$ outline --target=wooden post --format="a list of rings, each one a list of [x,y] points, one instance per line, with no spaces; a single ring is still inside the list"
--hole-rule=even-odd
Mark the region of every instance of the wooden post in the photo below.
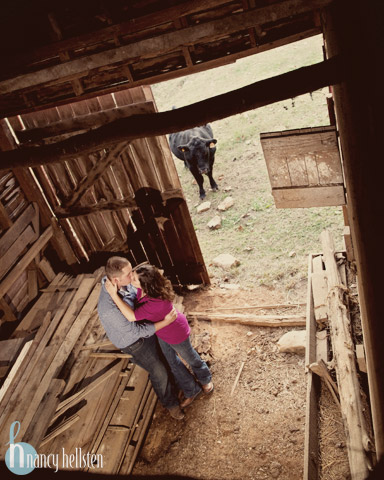
[[[351,335],[349,318],[346,306],[344,302],[344,292],[335,258],[335,251],[332,237],[328,231],[323,231],[321,237],[328,281],[328,315],[338,382],[342,414],[347,443],[348,455],[352,479],[354,480],[367,478],[369,472],[368,467],[368,458],[366,454],[371,450],[371,441],[365,427],[365,421],[362,410],[362,405],[360,393],[360,385],[358,379],[354,351],[354,346]]]
[[[382,216],[382,180],[381,169],[384,101],[380,69],[380,63],[376,59],[381,58],[383,37],[382,28],[382,1],[372,0],[362,9],[346,0],[337,0],[327,11],[323,18],[324,33],[327,58],[333,58],[341,54],[345,60],[346,76],[344,81],[332,86],[342,154],[348,206],[348,214],[360,288],[360,303],[364,343],[366,348],[368,377],[374,433],[378,460],[384,456],[384,333],[382,313],[382,273],[384,269],[384,256],[379,253],[382,249],[382,237],[380,231],[380,220]],[[356,41],[356,32],[359,32],[359,38],[364,38],[364,42]]]

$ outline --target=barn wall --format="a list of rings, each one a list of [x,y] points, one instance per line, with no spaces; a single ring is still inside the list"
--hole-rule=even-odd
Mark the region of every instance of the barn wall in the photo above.
[[[334,100],[343,158],[347,196],[348,214],[356,257],[365,348],[377,453],[379,459],[384,455],[384,366],[383,349],[382,276],[384,269],[384,257],[382,251],[382,177],[379,165],[382,161],[382,146],[384,99],[380,71],[381,46],[383,18],[383,10],[378,1],[369,2],[363,9],[351,7],[349,2],[341,0],[323,17],[327,56],[331,57],[341,54],[345,63],[346,81],[333,86]],[[364,41],[356,41],[356,31]]]
[[[32,168],[33,172],[78,262],[89,261],[104,264],[107,252],[119,252],[128,256],[133,263],[148,261],[164,269],[175,284],[198,283],[210,283],[166,137],[162,136],[135,140],[131,142],[124,142],[68,161]],[[42,111],[27,114],[9,119],[15,133],[21,137],[49,127],[56,126],[63,122],[81,120],[104,111],[123,109],[130,105],[140,107],[142,111],[155,112],[156,108],[150,87],[141,87]],[[62,140],[63,134],[54,138],[45,138],[44,143]]]

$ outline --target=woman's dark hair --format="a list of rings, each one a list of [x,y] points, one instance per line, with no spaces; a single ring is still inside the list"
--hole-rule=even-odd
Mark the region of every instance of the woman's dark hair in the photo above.
[[[159,298],[165,300],[173,301],[175,294],[173,290],[171,282],[165,277],[164,277],[156,267],[152,265],[141,265],[143,266],[138,266],[135,270],[138,276],[141,285],[143,289],[149,297],[155,298]]]

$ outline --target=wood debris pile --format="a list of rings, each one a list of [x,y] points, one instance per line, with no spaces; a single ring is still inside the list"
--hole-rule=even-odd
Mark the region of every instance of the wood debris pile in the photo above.
[[[330,466],[334,463],[340,465],[340,457],[333,463],[320,448],[329,441],[329,437],[339,438],[344,434],[344,441],[334,443],[346,449],[348,459],[345,474],[357,479],[364,479],[372,467],[373,445],[371,421],[367,414],[369,409],[360,376],[365,374],[358,371],[357,365],[359,348],[355,343],[352,333],[349,303],[348,263],[344,252],[335,253],[333,240],[328,231],[321,234],[323,254],[309,255],[306,365],[308,369],[305,457],[305,471],[304,478],[338,478],[332,476]],[[325,390],[333,401],[326,414],[321,400]],[[322,419],[333,418],[328,430],[325,425],[319,424],[319,405]],[[342,427],[341,431],[334,427],[338,423]],[[339,468],[336,475],[340,475]]]
[[[16,441],[30,443],[39,454],[64,455],[92,455],[97,464],[59,465],[59,469],[76,469],[101,473],[130,474],[156,402],[156,398],[149,381],[147,372],[131,363],[128,355],[118,352],[107,340],[97,314],[97,305],[100,289],[101,271],[94,274],[70,277],[61,273],[57,275],[32,308],[20,323],[10,339],[1,342],[3,372],[5,377],[0,393],[0,440],[4,446],[9,440],[10,430],[15,421],[21,424]]]

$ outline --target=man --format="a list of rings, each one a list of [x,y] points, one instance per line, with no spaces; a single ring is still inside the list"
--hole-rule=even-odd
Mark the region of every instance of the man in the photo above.
[[[180,420],[184,417],[179,405],[178,399],[173,390],[167,370],[159,355],[159,351],[155,332],[175,321],[177,315],[175,310],[171,311],[162,321],[156,323],[146,322],[129,322],[120,311],[105,288],[105,282],[107,277],[118,287],[119,293],[125,302],[134,308],[134,301],[136,297],[136,288],[131,285],[132,273],[132,266],[126,258],[114,256],[109,259],[105,268],[107,276],[102,278],[102,286],[98,303],[98,311],[99,317],[109,339],[115,346],[124,352],[132,355],[132,361],[149,372],[151,383],[162,405],[167,408],[173,418]]]

